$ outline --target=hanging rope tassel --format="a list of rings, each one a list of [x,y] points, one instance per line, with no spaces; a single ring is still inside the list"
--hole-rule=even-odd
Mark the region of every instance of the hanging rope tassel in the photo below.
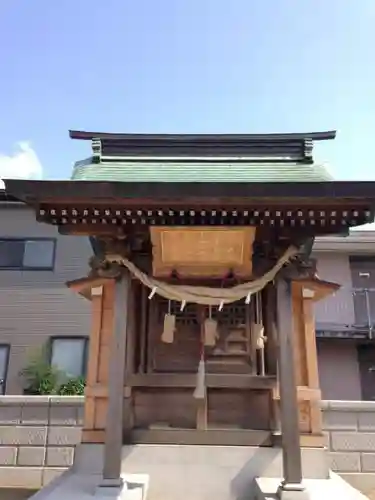
[[[204,337],[202,333],[204,334],[201,329],[201,355],[198,366],[197,377],[197,384],[196,384],[193,396],[196,399],[200,399],[205,400],[207,395],[206,390],[206,370],[204,358]]]
[[[204,345],[212,347],[216,345],[217,339],[219,338],[218,329],[218,325],[216,320],[212,318],[212,308],[213,307],[209,306],[209,317],[205,319],[203,329],[204,341]]]
[[[258,323],[254,323],[253,325],[253,329],[255,341],[256,349],[263,349],[266,338],[264,335],[264,328],[262,324]]]
[[[256,322],[254,325],[254,332],[256,345],[256,349],[259,353],[260,371],[260,375],[263,376],[265,375],[265,343],[267,339],[264,333],[264,328],[262,314],[262,310],[261,297],[260,293],[256,293],[256,302],[255,304],[256,308],[255,313],[256,311],[256,319],[255,317]]]
[[[202,342],[201,353],[201,355],[198,367],[196,387],[193,396],[196,399],[200,399],[204,400],[206,397],[205,371],[205,363],[204,346]]]
[[[165,314],[164,318],[163,331],[161,337],[162,342],[167,343],[173,343],[174,339],[174,335],[176,327],[176,316],[172,314],[171,313],[171,301],[168,301],[168,313]]]

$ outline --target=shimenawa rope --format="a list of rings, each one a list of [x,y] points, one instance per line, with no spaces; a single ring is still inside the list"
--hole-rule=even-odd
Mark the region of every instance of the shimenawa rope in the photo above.
[[[255,280],[228,288],[223,288],[169,284],[146,275],[129,260],[119,255],[107,255],[106,260],[113,263],[115,262],[124,266],[144,285],[152,290],[150,297],[156,293],[168,300],[177,301],[183,304],[190,303],[194,303],[203,305],[220,306],[244,299],[249,303],[251,295],[260,291],[270,282],[274,279],[279,270],[297,253],[296,247],[289,247],[272,269],[267,272],[261,277]]]

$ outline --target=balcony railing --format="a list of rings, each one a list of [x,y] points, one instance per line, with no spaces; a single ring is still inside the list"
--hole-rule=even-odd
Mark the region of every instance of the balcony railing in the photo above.
[[[337,292],[336,296],[331,297],[329,305],[324,313],[325,319],[321,318],[317,313],[316,322],[316,334],[318,338],[331,338],[354,339],[375,340],[375,288],[353,288],[349,289],[344,287]],[[340,309],[346,312],[351,311],[347,316],[353,317],[353,321],[347,322],[335,320],[336,321],[329,321],[330,310],[334,316],[340,317]]]

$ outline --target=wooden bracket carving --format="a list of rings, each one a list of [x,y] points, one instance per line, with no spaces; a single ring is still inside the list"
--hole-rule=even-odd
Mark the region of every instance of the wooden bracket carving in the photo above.
[[[89,264],[90,268],[89,277],[94,277],[111,278],[115,279],[120,277],[122,273],[122,269],[120,265],[116,263],[110,263],[105,260],[95,256],[92,256],[89,260]]]
[[[284,267],[280,273],[284,278],[293,281],[311,279],[316,276],[316,263],[315,259],[306,258],[306,260],[300,256],[296,256],[291,262]]]

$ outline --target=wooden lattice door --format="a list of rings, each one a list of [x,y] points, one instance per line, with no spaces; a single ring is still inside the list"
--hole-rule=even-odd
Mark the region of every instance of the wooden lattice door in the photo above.
[[[151,345],[151,370],[157,372],[170,372],[183,373],[196,372],[200,356],[200,325],[198,319],[198,312],[196,304],[187,304],[183,311],[181,311],[181,304],[174,302],[170,302],[158,297],[151,302],[152,312],[149,326]],[[165,343],[161,341],[161,337],[163,329],[164,317],[167,312],[176,316],[176,327],[173,342],[169,343]]]

